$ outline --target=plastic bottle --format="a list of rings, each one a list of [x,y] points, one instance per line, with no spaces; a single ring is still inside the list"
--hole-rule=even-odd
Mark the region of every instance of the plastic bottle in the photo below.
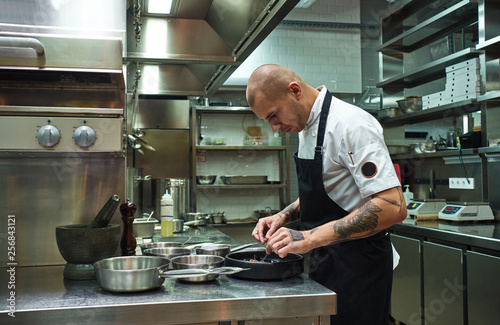
[[[405,200],[407,206],[414,197],[413,191],[412,193],[409,189],[409,186],[411,185],[405,185],[405,189],[406,188],[403,194]],[[408,219],[409,215],[407,212],[407,217]]]
[[[163,196],[161,200],[161,237],[169,237],[173,236],[173,227],[174,229],[173,220],[173,200],[171,195],[167,191]]]

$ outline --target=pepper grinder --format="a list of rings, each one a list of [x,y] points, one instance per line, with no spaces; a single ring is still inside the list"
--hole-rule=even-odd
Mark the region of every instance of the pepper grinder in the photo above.
[[[123,233],[120,244],[122,256],[131,256],[135,255],[136,251],[137,242],[133,232],[133,222],[135,218],[134,215],[138,207],[127,198],[127,202],[122,204],[120,207],[120,211],[122,215],[122,218],[124,225]]]

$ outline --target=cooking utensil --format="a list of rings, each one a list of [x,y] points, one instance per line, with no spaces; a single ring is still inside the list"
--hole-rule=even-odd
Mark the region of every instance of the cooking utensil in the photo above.
[[[124,257],[114,257],[98,261],[93,264],[96,274],[98,283],[103,289],[114,292],[132,292],[143,291],[153,289],[158,287],[164,282],[164,278],[160,277],[160,272],[169,265],[169,260],[161,257],[143,256],[128,256]]]
[[[178,233],[183,232],[184,224],[184,220],[182,219],[173,219],[173,231],[174,233]]]
[[[257,210],[255,211],[258,215],[259,218],[268,217],[266,216],[271,216],[281,211],[277,210],[274,210],[269,207],[267,207],[263,210]]]
[[[209,175],[207,176],[196,176],[196,180],[197,184],[202,185],[210,185],[214,184],[217,176],[215,175]]]
[[[220,267],[224,266],[224,257],[220,256],[212,255],[186,255],[172,258],[171,263],[174,270],[185,269],[208,269]],[[218,274],[207,274],[203,275],[199,275],[185,278],[181,278],[180,280],[188,282],[202,282],[211,281],[217,279]]]
[[[383,109],[377,111],[377,117],[379,118],[383,118],[394,117],[398,115],[398,108],[396,107],[391,107]]]
[[[156,149],[150,145],[145,141],[139,137],[135,137],[135,139],[142,143],[143,146],[149,150],[154,151],[156,151]]]
[[[304,270],[304,260],[302,255],[290,253],[284,258],[280,258],[277,254],[272,253],[263,261],[266,254],[265,249],[253,249],[245,251],[226,254],[226,266],[232,266],[246,268],[251,268],[249,269],[230,276],[243,279],[258,280],[280,280],[300,275]]]
[[[117,195],[112,195],[103,207],[89,225],[89,228],[101,228],[106,227],[109,223],[115,212],[120,202],[120,197]]]
[[[144,249],[143,254],[149,256],[157,256],[169,259],[171,259],[178,256],[189,255],[191,254],[191,250],[187,248],[181,247],[157,247],[153,248],[150,248]]]
[[[140,244],[141,251],[144,255],[144,250],[147,249],[152,248],[156,248],[175,247],[181,247],[182,243],[176,242],[152,242],[150,243]]]
[[[154,236],[155,229],[155,225],[158,221],[155,219],[150,221],[149,222],[147,218],[138,218],[133,220],[133,229],[134,235],[135,237],[150,238]]]
[[[57,246],[59,251],[66,262],[63,275],[65,279],[82,280],[95,279],[96,275],[91,263],[113,256],[119,244],[121,236],[121,228],[119,224],[106,226],[108,227],[90,228],[83,223],[82,225],[71,225],[57,226],[55,232]]]
[[[422,110],[422,97],[418,96],[407,96],[402,100],[398,100],[397,103],[402,112],[406,114],[406,113],[410,113]]]
[[[195,250],[196,254],[201,255],[215,255],[224,257],[231,252],[233,252],[241,250],[254,245],[257,243],[254,243],[244,244],[231,249],[231,245],[225,244],[205,243],[207,244],[196,245],[199,247],[195,247]]]
[[[191,278],[195,276],[206,275],[225,275],[234,274],[242,271],[249,270],[248,268],[234,267],[216,267],[218,268],[204,269],[181,269],[175,270],[165,271],[160,274],[161,277],[178,278]]]
[[[139,153],[144,154],[144,153],[141,149],[142,145],[134,136],[130,135],[127,136],[128,143],[131,147],[133,149],[138,151]]]

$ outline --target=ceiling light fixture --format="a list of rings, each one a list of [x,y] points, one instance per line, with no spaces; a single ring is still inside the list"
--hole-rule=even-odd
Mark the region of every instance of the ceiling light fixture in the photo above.
[[[300,0],[295,7],[296,8],[308,8],[317,0]]]
[[[148,14],[170,15],[172,12],[173,4],[173,0],[148,0],[147,3],[147,7],[146,9]]]

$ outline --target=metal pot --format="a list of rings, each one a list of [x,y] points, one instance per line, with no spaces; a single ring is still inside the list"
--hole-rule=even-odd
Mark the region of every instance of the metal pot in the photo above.
[[[284,258],[280,258],[276,253],[271,253],[264,262],[259,262],[266,256],[265,249],[255,249],[239,252],[229,253],[226,257],[226,266],[232,266],[245,268],[249,268],[249,269],[230,276],[244,279],[257,280],[281,280],[302,274],[304,270],[304,260],[302,255],[290,253]]]
[[[185,220],[184,224],[190,226],[204,226],[211,221],[211,215],[206,213],[195,212],[185,213]]]
[[[173,219],[173,231],[174,233],[178,233],[183,232],[184,224],[184,220],[182,219]]]
[[[258,215],[259,218],[268,217],[266,216],[271,216],[281,211],[277,210],[273,210],[269,207],[267,207],[263,210],[257,210],[255,211]]]
[[[209,269],[223,266],[225,258],[221,256],[211,255],[186,255],[172,258],[171,262],[174,270],[185,269]],[[179,279],[187,282],[203,282],[212,281],[218,278],[218,274],[210,274],[208,275],[204,275],[196,276],[185,278]]]
[[[141,256],[129,256],[127,257],[114,257],[98,261],[93,264],[96,274],[98,283],[103,289],[114,292],[133,292],[149,290],[159,287],[165,280],[159,276],[161,271],[167,268],[169,264],[169,260],[161,257]]]

